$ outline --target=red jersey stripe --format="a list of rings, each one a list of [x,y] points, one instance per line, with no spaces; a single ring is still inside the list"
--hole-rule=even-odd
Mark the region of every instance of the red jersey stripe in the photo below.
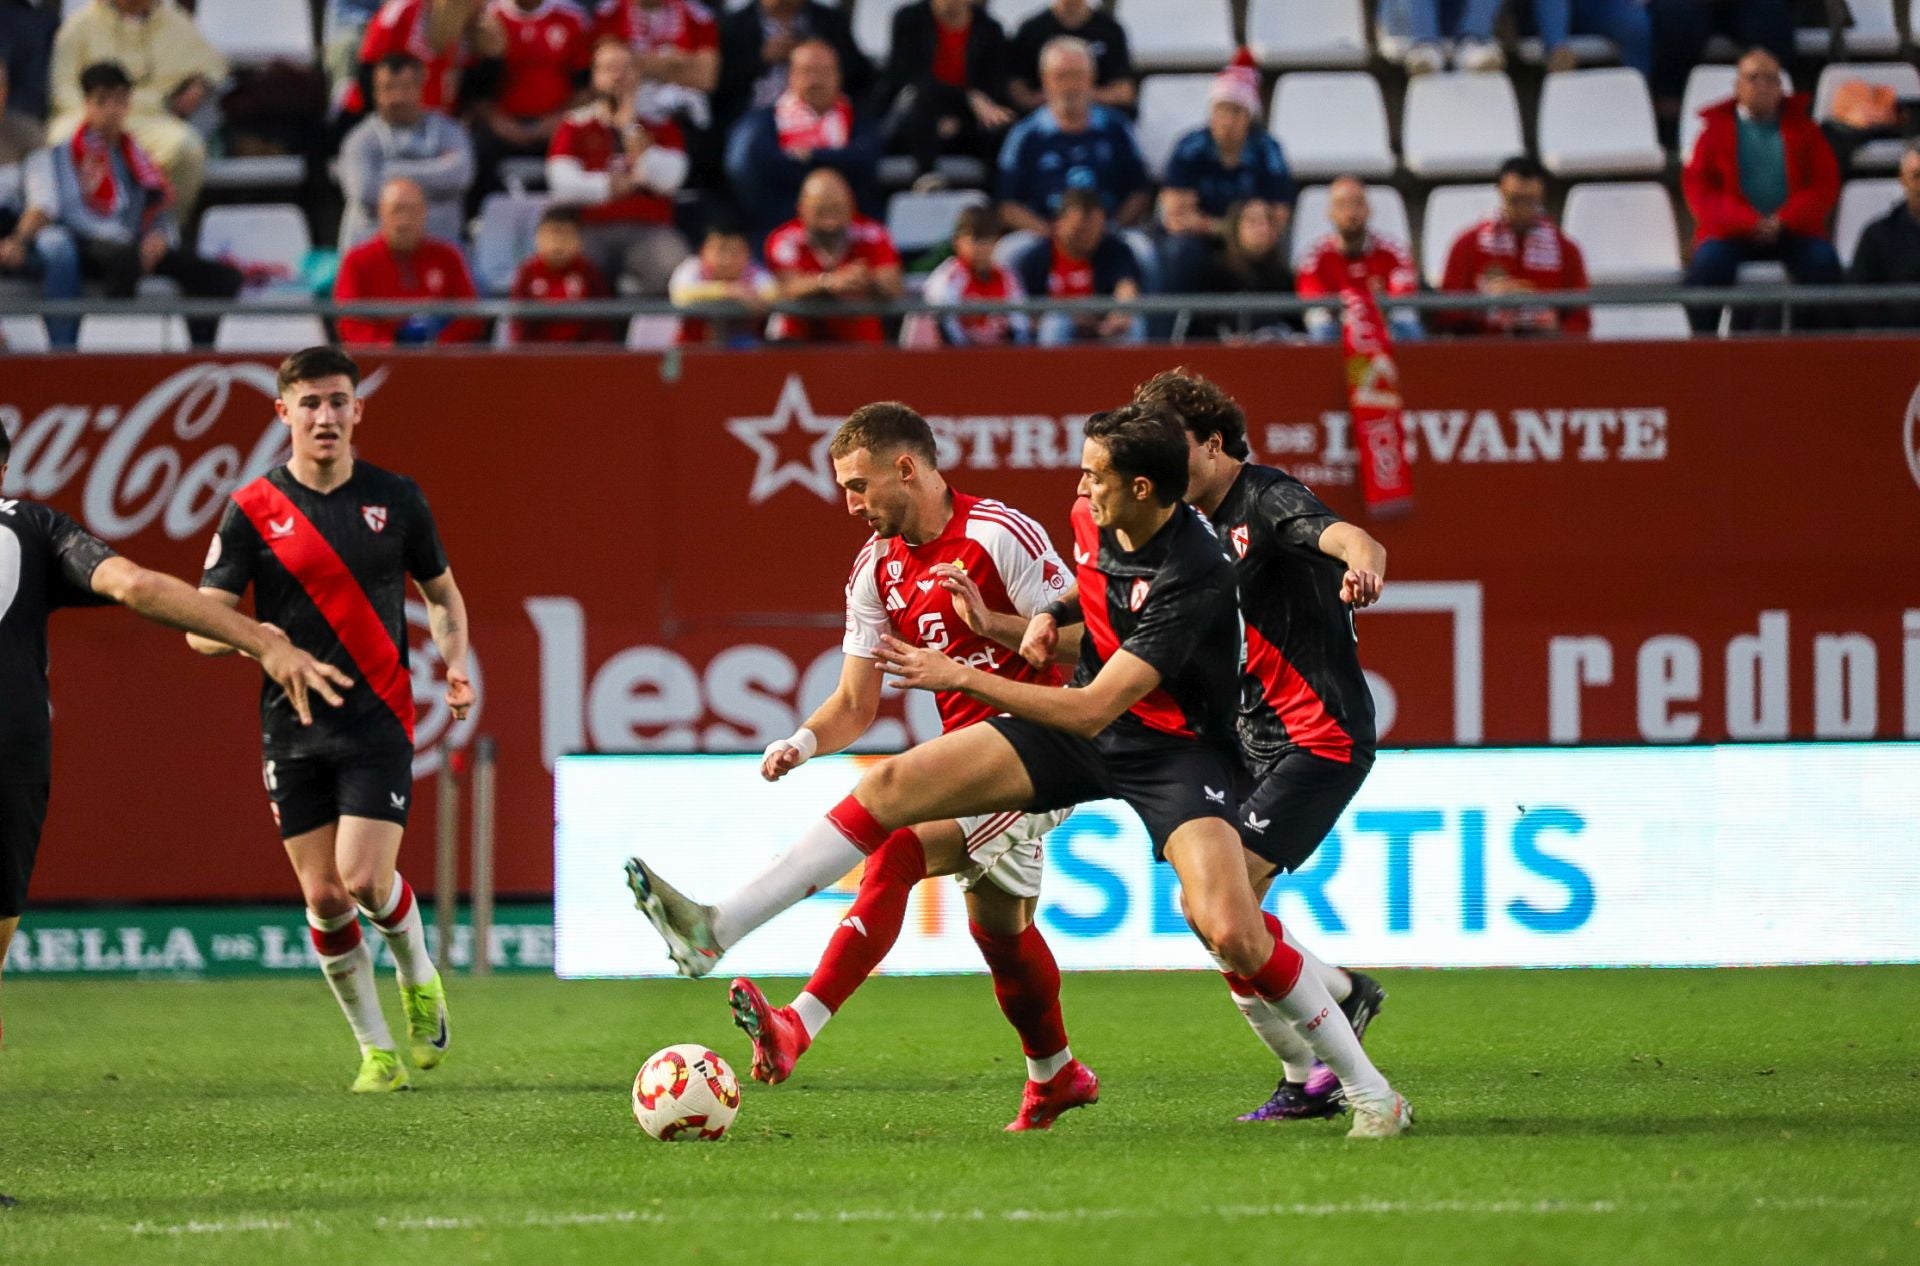
[[[1103,666],[1122,648],[1109,615],[1107,575],[1099,569],[1100,533],[1083,501],[1076,504],[1072,521],[1077,559],[1076,576],[1085,627]],[[1149,728],[1178,736],[1193,737],[1180,707],[1163,687],[1157,686],[1128,710]]]
[[[1000,502],[983,500],[974,507],[974,513],[1008,526],[1027,548],[1032,556],[1038,557],[1045,553],[1048,543],[1043,533],[1031,519]]]
[[[1267,700],[1284,725],[1289,737],[1303,750],[1336,762],[1349,763],[1353,760],[1353,740],[1329,712],[1311,686],[1279,650],[1249,622],[1245,627],[1247,647],[1247,670],[1257,678]]]

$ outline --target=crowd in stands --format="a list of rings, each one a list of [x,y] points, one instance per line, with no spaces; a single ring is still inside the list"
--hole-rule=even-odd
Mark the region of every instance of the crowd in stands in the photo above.
[[[847,10],[815,0],[749,0],[721,12],[684,0],[315,0],[313,63],[233,66],[187,0],[0,0],[0,274],[55,298],[134,296],[151,276],[190,296],[235,297],[254,279],[233,261],[201,258],[184,235],[207,188],[210,155],[291,151],[309,163],[299,195],[330,256],[336,299],[448,299],[500,292],[533,302],[635,295],[700,309],[679,323],[682,342],[1092,343],[1181,338],[1338,337],[1338,313],[1262,311],[1259,296],[1333,297],[1358,285],[1378,297],[1393,337],[1587,334],[1589,309],[1548,305],[1418,312],[1394,303],[1422,289],[1412,243],[1378,226],[1377,192],[1356,175],[1332,178],[1312,222],[1296,222],[1297,182],[1267,113],[1261,62],[1247,49],[1220,65],[1168,150],[1143,148],[1142,73],[1127,31],[1127,9],[1056,0],[1007,27],[976,0],[895,0],[884,57],[868,57]],[[1899,136],[1905,103],[1863,83],[1839,130],[1790,79],[1807,79],[1792,0],[1369,0],[1376,74],[1408,88],[1429,76],[1506,75],[1530,40],[1545,78],[1579,72],[1582,38],[1601,37],[1639,77],[1670,144],[1684,122],[1698,137],[1677,145],[1678,185],[1695,232],[1686,282],[1731,287],[1754,262],[1777,263],[1795,283],[1920,281],[1920,151],[1899,157],[1899,196],[1862,235],[1848,267],[1834,241],[1834,214],[1861,138]],[[1496,206],[1449,240],[1421,243],[1437,290],[1503,295],[1588,288],[1587,253],[1550,214],[1551,173],[1524,152],[1498,166]],[[1099,296],[1122,304],[1100,315],[1004,312],[891,322],[843,309],[886,303],[912,291],[948,304]],[[903,257],[887,227],[889,199],[962,191],[940,252]],[[493,332],[479,319],[360,319],[336,323],[346,343],[468,343]],[[482,275],[474,231],[502,201],[537,199],[521,245],[498,278]],[[618,342],[624,322],[516,319],[493,336],[510,343]],[[1718,39],[1740,48],[1730,96],[1681,119],[1689,77]],[[1144,317],[1124,304],[1148,292],[1247,297],[1233,317]],[[1920,304],[1807,310],[1805,324],[1920,326]],[[75,320],[48,320],[53,345],[73,344]],[[1688,312],[1694,330],[1717,328],[1721,307]],[[772,301],[805,304],[803,315],[767,313]]]

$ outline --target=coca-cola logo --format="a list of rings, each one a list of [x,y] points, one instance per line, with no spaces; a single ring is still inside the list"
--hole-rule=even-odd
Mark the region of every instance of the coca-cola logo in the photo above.
[[[1915,391],[1909,401],[1904,421],[1903,445],[1908,466],[1916,484],[1920,486],[1920,386]]]
[[[271,411],[276,392],[276,369],[260,362],[200,363],[169,375],[128,408],[117,404],[53,404],[27,419],[16,405],[0,404],[0,424],[14,440],[2,494],[46,501],[77,485],[81,519],[90,531],[108,541],[123,540],[155,527],[176,541],[196,536],[212,527],[232,490],[285,462],[290,454],[286,429]],[[385,376],[384,367],[361,384],[360,396],[371,396]],[[230,437],[245,426],[238,443]]]
[[[427,606],[412,599],[406,603],[412,688],[415,707],[415,750],[412,775],[417,779],[435,774],[440,768],[444,750],[464,748],[476,732],[486,697],[478,655],[469,649],[468,666],[476,702],[464,720],[454,721],[446,703],[445,665],[431,637]]]

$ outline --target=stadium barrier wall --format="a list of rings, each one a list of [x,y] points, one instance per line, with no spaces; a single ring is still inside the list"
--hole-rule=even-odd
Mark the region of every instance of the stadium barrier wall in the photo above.
[[[1342,512],[1360,517],[1341,356],[1325,347],[916,352],[836,348],[756,354],[368,354],[363,457],[418,477],[433,504],[472,614],[482,706],[460,726],[443,711],[422,607],[411,610],[420,718],[416,776],[429,777],[445,749],[483,731],[499,737],[498,887],[511,895],[552,891],[552,765],[561,752],[657,750],[754,751],[790,731],[836,679],[842,582],[862,538],[838,499],[824,447],[843,414],[870,399],[906,398],[934,419],[954,485],[1026,508],[1063,540],[1084,416],[1178,361],[1213,375],[1246,403],[1259,456],[1295,470]],[[1920,340],[1907,338],[1653,344],[1489,343],[1414,345],[1400,353],[1416,494],[1410,517],[1374,527],[1391,551],[1387,602],[1358,620],[1387,746],[1898,738],[1920,732]],[[33,896],[37,903],[286,899],[294,892],[259,783],[254,676],[244,665],[195,657],[175,638],[117,613],[71,612],[55,617],[56,788]],[[228,490],[284,459],[284,431],[272,417],[273,363],[257,358],[51,356],[0,364],[0,418],[16,445],[2,495],[49,500],[143,563],[194,576]],[[868,746],[889,751],[936,729],[929,699],[889,697]],[[405,867],[427,889],[432,795],[424,796]]]

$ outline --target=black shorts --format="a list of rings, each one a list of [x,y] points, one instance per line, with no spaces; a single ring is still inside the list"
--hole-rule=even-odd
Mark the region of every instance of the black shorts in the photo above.
[[[0,919],[17,917],[25,911],[28,888],[47,811],[50,789],[51,759],[50,742],[0,743]]]
[[[335,753],[264,757],[263,776],[282,839],[316,830],[346,815],[407,825],[413,790],[412,748],[404,743],[371,745]]]
[[[1012,717],[993,717],[987,721],[1012,744],[1036,791],[1028,810],[1036,812],[1062,808],[1106,798],[1122,799],[1137,813],[1152,839],[1155,860],[1163,860],[1165,845],[1177,828],[1194,819],[1217,818],[1232,823],[1236,820],[1235,763],[1228,755],[1203,743],[1171,736],[1105,735],[1097,742],[1039,723]]]
[[[1242,770],[1237,789],[1241,812],[1237,825],[1245,848],[1289,873],[1296,870],[1312,856],[1361,786],[1372,764],[1340,762],[1295,750],[1258,774]]]

